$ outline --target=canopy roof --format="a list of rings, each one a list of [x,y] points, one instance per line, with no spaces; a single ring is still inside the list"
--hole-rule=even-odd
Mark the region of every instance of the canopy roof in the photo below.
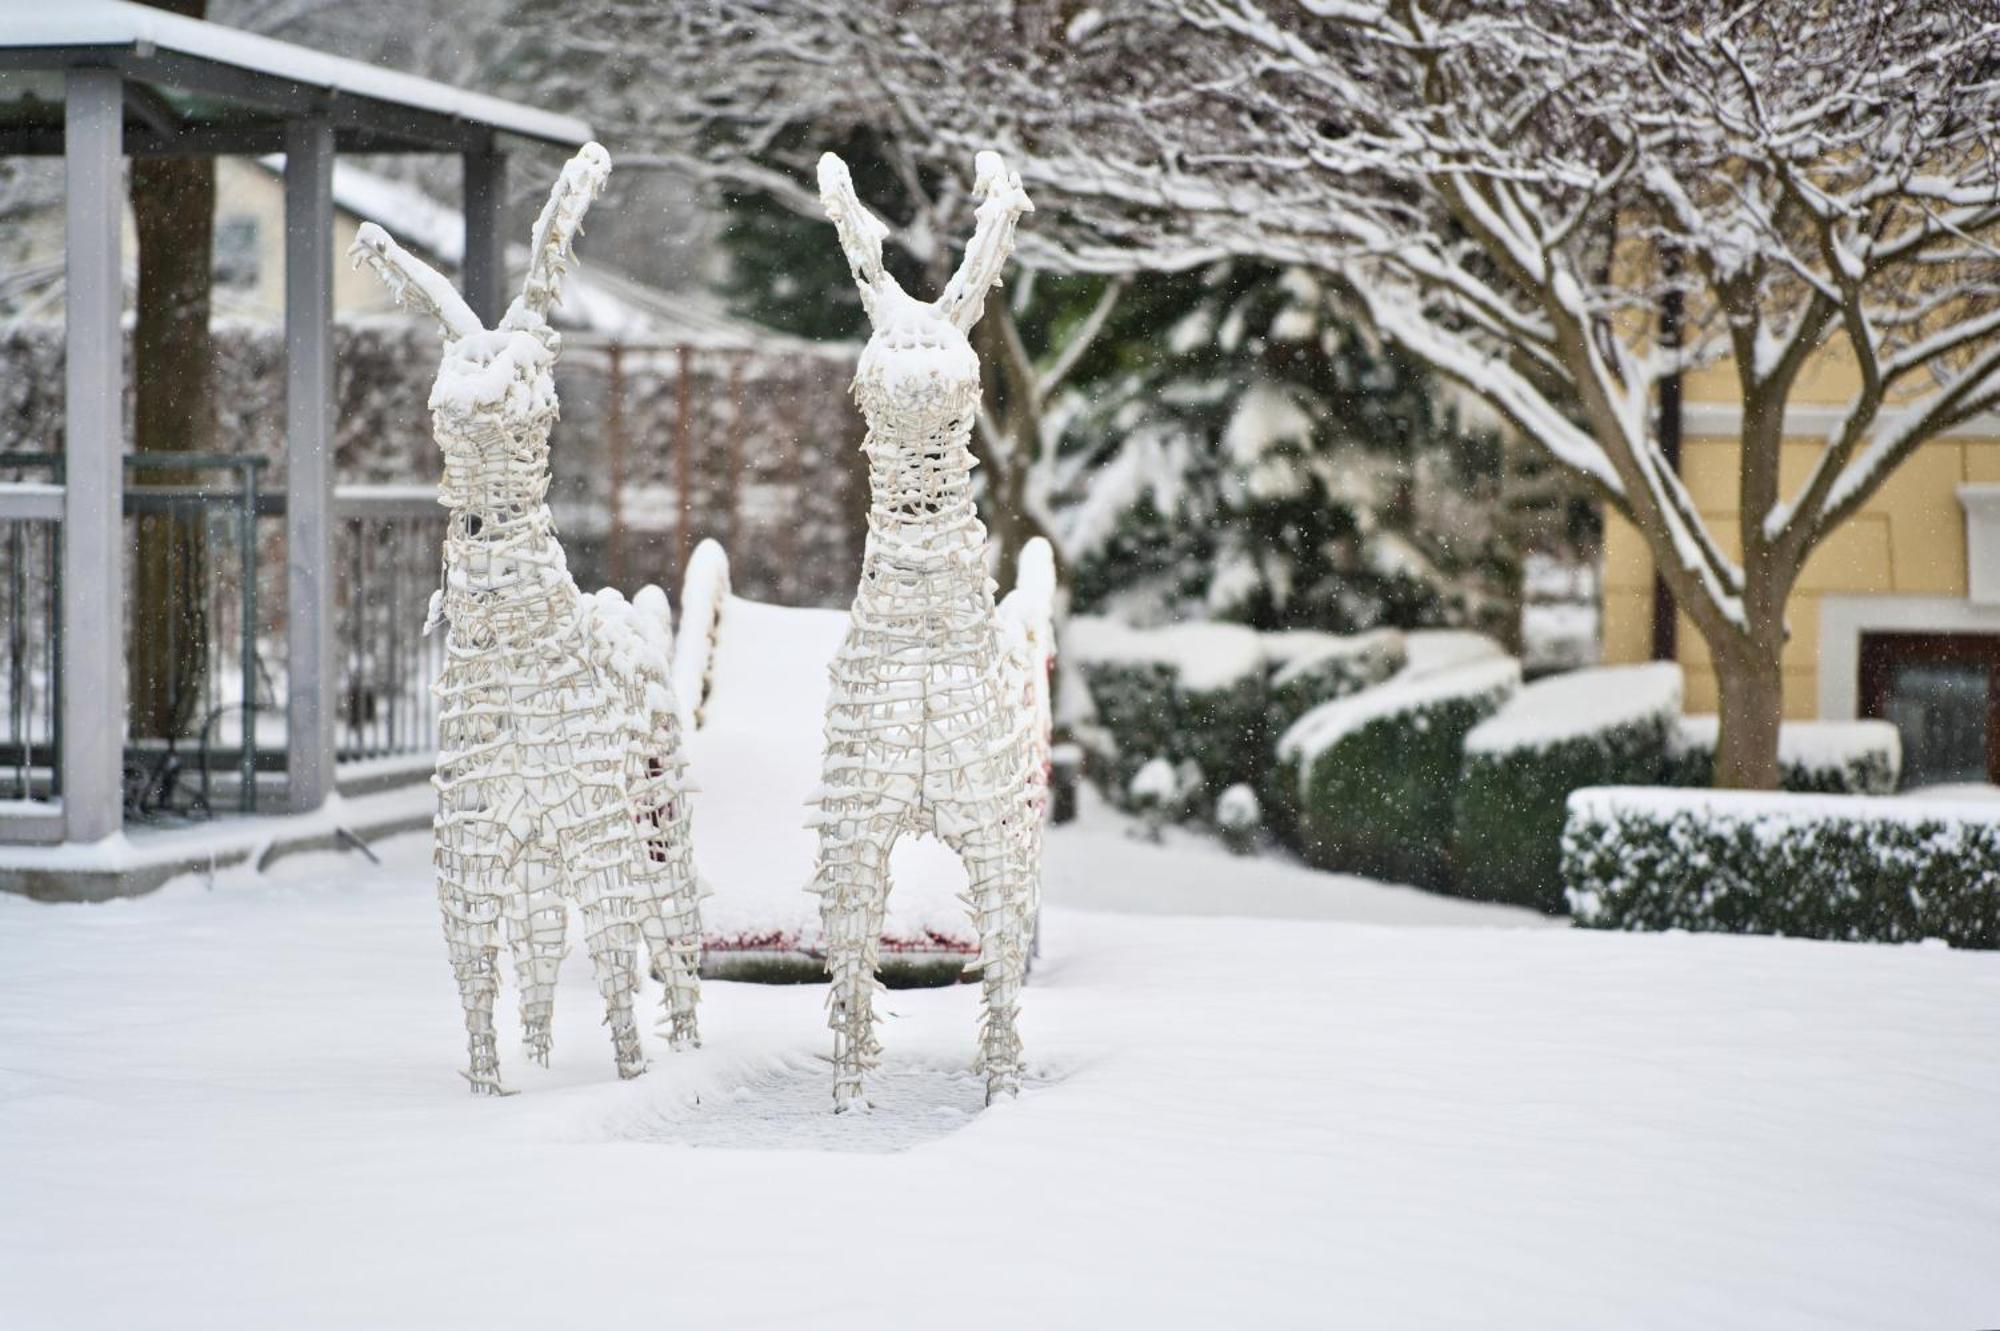
[[[0,154],[52,154],[62,152],[63,72],[72,67],[113,67],[127,80],[125,150],[131,155],[261,153],[282,149],[285,121],[324,116],[334,125],[337,150],[344,152],[489,152],[500,135],[574,148],[591,139],[590,126],[576,119],[123,0],[58,0],[46,5],[12,7],[0,29]]]

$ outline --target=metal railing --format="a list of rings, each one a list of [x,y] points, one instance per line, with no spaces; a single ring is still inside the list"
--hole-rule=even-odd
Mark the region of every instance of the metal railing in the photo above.
[[[443,663],[443,632],[425,633],[432,594],[439,587],[441,548],[447,518],[432,486],[340,486],[335,491],[336,558],[342,582],[335,635],[341,655],[336,756],[344,762],[420,754],[436,748],[437,703],[430,688]]]
[[[29,802],[51,802],[60,795],[60,713],[58,704],[61,674],[59,568],[61,557],[62,488],[56,484],[24,482],[6,486],[0,517],[0,626],[4,626],[4,656],[0,658],[0,773],[0,798]]]
[[[173,736],[127,739],[127,818],[140,821],[252,812],[285,768],[284,568],[282,537],[285,495],[263,484],[268,459],[247,454],[129,456],[128,474],[217,471],[233,478],[230,485],[131,485],[125,493],[129,554],[137,558],[141,522],[200,523],[200,566],[166,571],[177,595],[201,597],[204,647],[185,676],[165,684],[186,722]],[[442,660],[442,636],[422,633],[431,593],[436,587],[445,517],[430,486],[347,486],[335,490],[337,704],[336,757],[342,763],[426,754],[435,748],[436,705],[430,689]],[[50,479],[0,480],[0,800],[51,802],[60,795],[62,652],[60,626],[63,489],[57,455],[0,454],[0,478],[37,472]],[[155,545],[170,560],[182,558],[174,541]],[[161,658],[179,671],[183,656],[169,648]]]

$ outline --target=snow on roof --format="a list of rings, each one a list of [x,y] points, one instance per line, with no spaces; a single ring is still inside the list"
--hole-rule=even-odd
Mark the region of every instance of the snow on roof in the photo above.
[[[1107,618],[1073,615],[1068,626],[1064,647],[1079,661],[1098,664],[1152,664],[1173,667],[1183,688],[1199,692],[1216,691],[1263,672],[1266,660],[1263,645],[1257,632],[1241,625],[1218,623],[1187,623],[1155,628],[1135,628]]]
[[[147,53],[149,47],[302,84],[315,89],[424,110],[542,141],[578,147],[592,138],[591,128],[581,120],[204,21],[121,0],[72,0],[62,5],[10,6],[5,25],[0,28],[0,49],[45,48],[125,48]]]
[[[1840,768],[1874,753],[1900,758],[1900,735],[1893,724],[1883,719],[1783,721],[1779,733],[1779,763],[1811,769]],[[1670,747],[1677,752],[1715,750],[1719,740],[1719,719],[1714,713],[1683,716],[1669,738]]]
[[[1551,745],[1662,716],[1678,717],[1682,695],[1682,670],[1675,662],[1654,662],[1578,670],[1551,676],[1530,684],[1467,736],[1467,753],[1499,753]]]
[[[705,293],[663,291],[594,261],[578,262],[566,276],[555,318],[557,326],[623,342],[648,342],[728,350],[762,349],[790,354],[851,355],[851,348],[843,345],[826,347],[778,334],[731,316]],[[339,210],[381,226],[399,241],[454,269],[463,263],[465,230],[463,214],[415,185],[336,160],[332,182],[333,199]],[[525,273],[529,253],[525,245],[507,247],[510,281]],[[257,158],[260,168],[282,174],[285,158],[281,153]]]
[[[1344,698],[1325,703],[1307,712],[1281,736],[1277,750],[1281,761],[1299,760],[1305,767],[1336,742],[1377,720],[1448,699],[1512,692],[1521,679],[1518,661],[1501,656],[1425,673],[1413,673],[1409,667],[1385,683]]]
[[[1895,797],[1730,790],[1678,787],[1589,787],[1570,794],[1567,806],[1571,816],[1607,820],[1621,816],[1637,815],[1663,820],[1685,813],[1715,820],[1765,823],[1778,827],[1802,821],[1837,819],[1860,822],[1892,822],[1906,825],[1926,822],[1991,824],[2000,821],[2000,804],[1986,799],[1963,797]]]

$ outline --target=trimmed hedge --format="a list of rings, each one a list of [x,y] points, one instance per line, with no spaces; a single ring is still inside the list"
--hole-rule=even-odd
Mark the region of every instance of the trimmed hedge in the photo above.
[[[2000,949],[2000,806],[1982,803],[1658,789],[1597,788],[1572,795],[1563,842],[1564,881],[1576,923],[1586,927],[1640,931],[1674,929],[1900,943],[1933,937],[1962,948]]]
[[[1469,736],[1454,812],[1455,863],[1462,895],[1506,901],[1554,914],[1563,913],[1562,840],[1570,793],[1589,786],[1657,783],[1663,768],[1670,732],[1678,719],[1682,692],[1681,670],[1668,662],[1573,671],[1531,683]]]
[[[1273,741],[1316,706],[1352,695],[1388,679],[1403,667],[1406,659],[1405,637],[1396,630],[1377,630],[1348,637],[1313,631],[1302,630],[1264,634],[1263,639],[1269,664],[1267,722]]]
[[[1780,724],[1780,788],[1795,793],[1860,794],[1884,795],[1896,792],[1901,772],[1900,736],[1891,723],[1880,720],[1851,721],[1790,721]],[[1670,736],[1665,769],[1659,783],[1668,786],[1703,788],[1712,787],[1717,736],[1717,718],[1711,714],[1683,717]]]
[[[1129,808],[1129,781],[1148,760],[1158,756],[1176,764],[1192,760],[1202,769],[1207,792],[1196,804],[1205,813],[1219,792],[1237,783],[1267,789],[1275,705],[1279,715],[1351,693],[1387,676],[1401,664],[1401,635],[1383,632],[1351,638],[1305,632],[1261,634],[1240,625],[1191,624],[1139,630],[1104,619],[1073,617],[1064,644],[1090,693],[1107,746],[1100,746],[1097,776],[1108,797]]]
[[[1452,884],[1451,818],[1467,734],[1500,707],[1519,685],[1519,663],[1504,657],[1413,678],[1403,676],[1356,696],[1322,705],[1300,719],[1279,744],[1280,760],[1295,765],[1300,795],[1297,841],[1306,858],[1321,866],[1447,889]]]

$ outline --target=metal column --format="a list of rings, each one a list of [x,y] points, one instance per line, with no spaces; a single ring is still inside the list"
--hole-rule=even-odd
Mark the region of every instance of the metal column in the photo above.
[[[335,742],[334,573],[332,562],[334,447],[332,420],[333,129],[323,118],[290,123],[286,128],[285,207],[285,294],[287,475],[286,482],[288,697],[287,773],[290,809],[304,812],[320,807],[335,786]]]
[[[120,831],[122,821],[122,753],[125,719],[123,559],[121,550],[123,473],[123,374],[121,227],[124,209],[122,166],[123,87],[118,71],[76,67],[66,73],[66,423],[64,467],[62,591],[61,775],[66,841],[91,842]]]
[[[498,323],[508,302],[501,223],[505,196],[505,156],[490,151],[463,154],[463,195],[464,235],[463,294],[472,311],[489,329]]]

